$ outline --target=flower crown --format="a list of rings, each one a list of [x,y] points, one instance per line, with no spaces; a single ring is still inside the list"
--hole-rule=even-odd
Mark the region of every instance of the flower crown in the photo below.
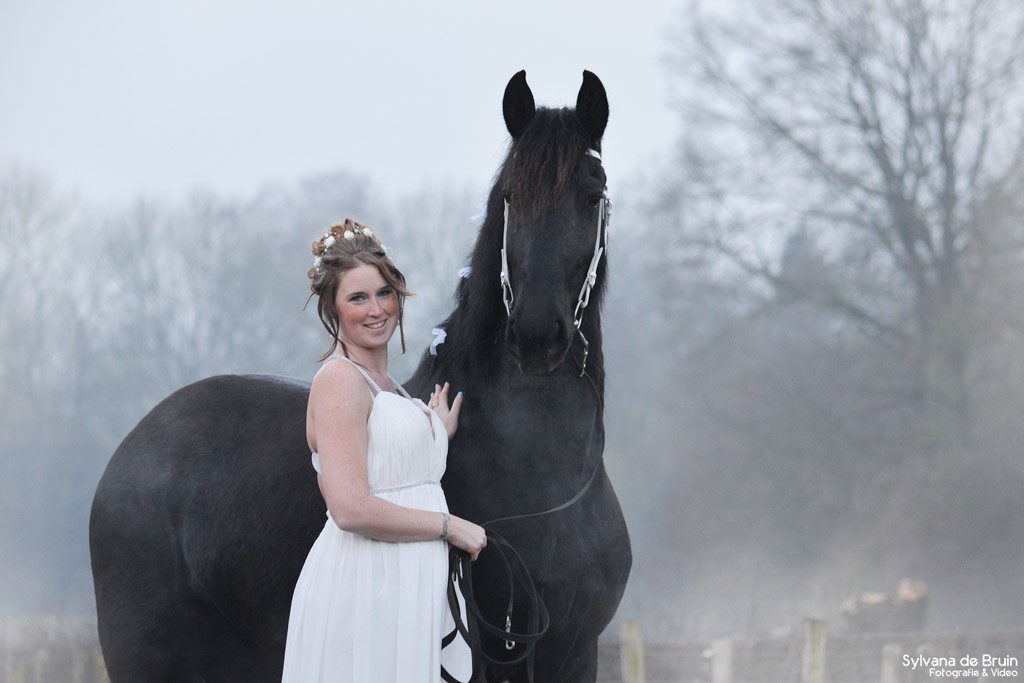
[[[311,279],[323,275],[323,253],[340,239],[351,240],[355,239],[357,235],[365,237],[377,242],[373,233],[367,226],[351,219],[346,219],[344,223],[332,225],[312,246],[313,260],[313,267],[308,274]]]

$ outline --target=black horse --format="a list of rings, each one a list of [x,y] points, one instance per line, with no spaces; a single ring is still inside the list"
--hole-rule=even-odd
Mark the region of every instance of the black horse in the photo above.
[[[604,373],[599,309],[604,283],[605,175],[598,156],[609,109],[599,78],[586,71],[575,109],[537,109],[522,71],[506,87],[503,109],[512,144],[488,200],[488,210],[472,255],[470,275],[459,283],[456,308],[444,324],[448,336],[435,355],[426,354],[406,388],[425,399],[436,384],[447,380],[466,397],[443,483],[452,511],[502,534],[521,553],[552,618],[535,651],[536,681],[595,681],[598,636],[615,613],[631,567],[630,545],[622,513],[602,463]],[[156,406],[120,444],[100,482],[92,508],[90,537],[100,639],[111,681],[276,681],[280,678],[291,593],[305,557],[323,524],[325,508],[316,486],[304,437],[308,384],[279,378],[220,376],[186,386]],[[483,614],[491,623],[504,623],[509,597],[504,565],[487,550],[473,566],[475,592]],[[514,604],[511,631],[526,631],[522,593]],[[495,657],[506,656],[504,641],[483,638],[484,651]],[[525,680],[524,666],[500,673],[510,680]]]

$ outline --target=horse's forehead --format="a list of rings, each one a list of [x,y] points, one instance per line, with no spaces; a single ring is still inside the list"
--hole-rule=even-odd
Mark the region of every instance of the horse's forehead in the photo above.
[[[535,217],[561,209],[575,202],[580,191],[601,190],[605,185],[605,174],[599,160],[578,151],[572,158],[558,157],[554,152],[544,159],[544,163],[536,163],[538,159],[517,163],[517,159],[510,157],[504,182],[504,192],[521,214]]]

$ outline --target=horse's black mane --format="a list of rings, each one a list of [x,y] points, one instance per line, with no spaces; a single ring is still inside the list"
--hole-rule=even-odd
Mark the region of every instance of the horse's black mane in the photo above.
[[[472,270],[469,277],[460,281],[457,288],[455,308],[442,325],[448,335],[439,353],[439,359],[457,359],[462,362],[495,357],[491,351],[503,341],[506,312],[503,307],[499,279],[505,197],[515,206],[515,197],[529,197],[529,203],[515,207],[531,216],[539,215],[550,209],[566,187],[586,171],[587,165],[581,162],[591,145],[587,142],[584,130],[572,108],[541,108],[536,113],[522,134],[511,142],[508,152],[489,195],[484,220],[470,260]],[[604,282],[602,276],[592,296],[592,305],[599,305]]]

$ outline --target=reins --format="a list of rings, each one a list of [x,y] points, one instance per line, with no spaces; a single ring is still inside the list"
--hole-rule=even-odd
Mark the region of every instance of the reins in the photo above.
[[[497,551],[503,562],[508,580],[509,599],[503,627],[489,623],[480,612],[472,586],[472,562],[466,552],[452,546],[449,553],[448,603],[456,626],[442,641],[442,648],[451,643],[457,633],[462,635],[474,653],[486,662],[499,667],[510,667],[526,662],[527,680],[533,682],[536,644],[546,633],[550,625],[550,616],[522,557],[506,539],[491,528],[495,524],[548,515],[569,508],[582,498],[595,480],[601,465],[600,460],[585,484],[572,498],[553,508],[544,511],[504,517],[489,521],[481,525],[487,529],[487,547]],[[528,597],[527,631],[523,633],[512,632],[511,627],[516,586],[517,582]],[[480,637],[481,633],[504,640],[506,650],[511,651],[519,644],[525,645],[523,652],[508,659],[500,659],[489,655],[483,650]],[[466,621],[462,619],[456,588],[461,592],[466,606]],[[441,676],[448,683],[461,683],[441,666]]]
[[[549,613],[538,593],[525,563],[515,549],[500,534],[488,532],[488,546],[497,548],[504,563],[509,580],[511,602],[515,582],[519,583],[529,598],[530,603],[527,615],[527,633],[511,632],[511,611],[506,617],[504,628],[488,623],[481,613],[473,590],[472,579],[472,562],[467,553],[454,547],[450,547],[449,562],[448,600],[456,628],[442,640],[442,648],[450,644],[458,632],[466,640],[474,654],[480,658],[480,676],[484,679],[483,672],[484,662],[501,667],[510,667],[526,662],[528,681],[533,681],[536,643],[545,635],[550,625]],[[511,637],[512,649],[518,641],[526,644],[523,652],[509,659],[500,659],[489,655],[482,649],[481,632],[503,640]],[[462,620],[456,588],[461,592],[466,608],[466,621]],[[461,683],[441,666],[441,676],[448,683]],[[509,554],[516,561],[514,565],[509,562]]]

